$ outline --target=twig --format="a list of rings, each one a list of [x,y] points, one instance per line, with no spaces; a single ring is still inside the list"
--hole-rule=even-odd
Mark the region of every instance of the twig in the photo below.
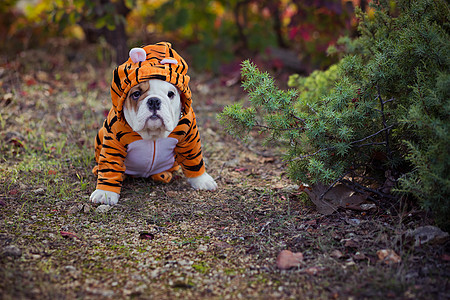
[[[295,119],[301,121],[306,124],[306,123],[305,119],[303,119],[299,117],[295,116],[292,112],[291,116]]]
[[[269,221],[265,223],[260,230],[258,234],[259,235],[263,234],[262,233],[267,227],[268,226],[270,225],[271,221]]]
[[[360,148],[360,147],[369,146],[380,145],[384,145],[387,143],[385,142],[379,142],[375,143],[370,143],[354,146]]]
[[[386,129],[387,127],[386,119],[384,111],[384,104],[387,103],[382,100],[379,84],[377,87],[378,98],[380,101],[381,108],[382,122],[384,128]],[[386,130],[385,135],[386,147],[386,151],[388,159],[391,160],[392,155],[391,154],[389,142],[389,130]],[[386,100],[389,101],[391,100]]]
[[[342,180],[343,183],[347,185],[352,185],[357,187],[365,191],[367,191],[375,194],[381,197],[389,198],[393,199],[397,197],[390,195],[389,195],[373,189],[371,189],[360,184],[354,181]],[[356,190],[353,186],[352,190],[353,188],[355,191],[362,192],[357,190]]]
[[[394,126],[392,125],[382,129],[375,133],[362,139],[352,142],[349,144],[351,145],[364,141],[381,133],[384,131],[391,129]]]

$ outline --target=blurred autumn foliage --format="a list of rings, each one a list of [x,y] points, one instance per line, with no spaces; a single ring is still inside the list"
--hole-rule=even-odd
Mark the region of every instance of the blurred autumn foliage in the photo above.
[[[44,44],[56,38],[78,42],[99,43],[114,50],[115,55],[110,59],[117,63],[121,63],[126,59],[129,48],[162,40],[170,40],[190,56],[192,64],[199,69],[218,70],[221,64],[248,57],[260,58],[270,68],[287,68],[298,73],[308,73],[313,69],[326,67],[335,61],[326,55],[326,49],[335,43],[341,35],[351,35],[356,26],[356,22],[353,16],[353,5],[365,6],[365,1],[361,0],[171,0],[32,0],[3,0],[0,4],[0,48],[2,52],[24,50]]]

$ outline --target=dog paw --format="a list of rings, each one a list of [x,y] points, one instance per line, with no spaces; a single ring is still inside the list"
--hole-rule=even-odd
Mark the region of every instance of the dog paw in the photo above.
[[[97,189],[91,194],[90,199],[90,201],[94,203],[99,203],[104,204],[113,205],[117,204],[119,199],[120,195],[114,192]]]
[[[217,184],[214,180],[209,174],[205,172],[201,175],[197,177],[189,178],[187,178],[187,180],[194,189],[203,190],[216,190],[217,188]]]

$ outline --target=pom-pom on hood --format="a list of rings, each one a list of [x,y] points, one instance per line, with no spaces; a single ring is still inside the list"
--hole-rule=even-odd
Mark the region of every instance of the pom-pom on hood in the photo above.
[[[188,85],[190,78],[187,74],[188,66],[184,59],[172,48],[170,43],[165,42],[161,42],[154,45],[149,45],[142,48],[133,48],[130,52],[130,58],[124,63],[116,68],[113,73],[113,77],[111,87],[111,96],[114,111],[120,120],[123,116],[123,104],[129,91],[134,86],[149,79],[158,79],[166,81],[175,85],[181,92],[181,97],[183,114],[187,113],[191,107],[191,91]]]

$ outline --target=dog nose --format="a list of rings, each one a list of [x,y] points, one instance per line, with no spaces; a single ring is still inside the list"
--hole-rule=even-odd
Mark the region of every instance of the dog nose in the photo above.
[[[147,102],[147,107],[148,105],[149,110],[154,111],[159,110],[161,105],[161,100],[159,98],[153,97],[151,98],[149,98]]]

